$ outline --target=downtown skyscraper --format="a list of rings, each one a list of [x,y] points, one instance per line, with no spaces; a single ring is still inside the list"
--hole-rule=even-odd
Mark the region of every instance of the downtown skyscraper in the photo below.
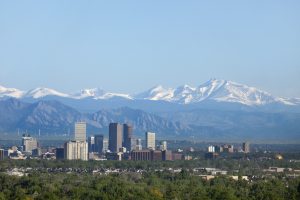
[[[123,136],[123,125],[118,123],[110,123],[109,126],[109,150],[112,152],[119,152],[119,149],[122,148]]]
[[[75,125],[74,140],[75,141],[86,141],[86,122],[76,122]]]
[[[133,127],[131,125],[127,124],[123,124],[123,147],[125,147],[127,151],[131,151],[132,150],[133,136]]]

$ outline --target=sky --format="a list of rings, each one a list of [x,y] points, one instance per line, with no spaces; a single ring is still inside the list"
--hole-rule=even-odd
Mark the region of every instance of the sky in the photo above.
[[[300,97],[300,1],[296,0],[276,1],[278,0],[226,1],[201,1],[197,0],[181,1],[172,0],[118,1],[102,1],[98,0],[80,1],[73,0],[23,1],[6,1],[0,0],[0,85],[7,87],[13,87],[26,90],[38,87],[49,87],[64,92],[73,92],[81,89],[98,87],[110,91],[117,92],[138,93],[156,85],[162,85],[168,87],[174,87],[185,84],[197,86],[212,78],[225,79],[256,87],[271,93],[276,96],[295,97]]]

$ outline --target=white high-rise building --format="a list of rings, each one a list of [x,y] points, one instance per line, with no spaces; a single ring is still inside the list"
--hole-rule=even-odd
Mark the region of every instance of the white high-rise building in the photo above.
[[[167,141],[161,141],[160,146],[160,150],[163,151],[167,150]]]
[[[210,145],[208,148],[208,152],[213,153],[215,152],[215,146]]]
[[[109,140],[106,138],[104,138],[103,141],[103,148],[102,152],[105,153],[108,151],[109,144]]]
[[[136,139],[136,145],[135,150],[142,150],[142,140],[140,139]]]
[[[147,132],[145,133],[146,139],[146,148],[149,149],[155,150],[155,133],[151,132]]]
[[[64,144],[65,158],[65,159],[70,160],[88,160],[88,143],[85,141],[69,141]]]
[[[28,135],[24,135],[22,138],[22,142],[23,150],[24,152],[28,152],[32,153],[32,150],[37,149],[38,146],[36,138],[31,137]]]
[[[75,129],[74,140],[77,141],[86,141],[86,122],[76,122],[75,125]]]

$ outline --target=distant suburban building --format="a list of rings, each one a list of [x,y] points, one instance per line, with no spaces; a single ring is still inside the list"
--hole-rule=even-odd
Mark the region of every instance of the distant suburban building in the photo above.
[[[64,144],[64,158],[68,160],[88,160],[88,143],[84,141],[69,141]]]
[[[150,156],[151,154],[151,160],[154,161],[162,161],[162,151],[158,150],[152,150]]]
[[[35,148],[37,149],[33,149],[32,152],[32,156],[38,157],[42,155],[42,151],[41,148]]]
[[[126,151],[131,151],[132,149],[132,145],[133,131],[133,127],[131,125],[127,124],[123,124],[123,147],[124,147],[128,150]]]
[[[214,152],[207,152],[209,153],[205,153],[205,158],[208,159],[214,159],[218,157],[220,155],[218,153]]]
[[[162,160],[164,161],[168,161],[169,159],[169,161],[173,159],[172,155],[172,151],[166,150],[164,151],[162,151]]]
[[[131,160],[138,161],[144,161],[151,160],[151,152],[148,148],[147,150],[143,150],[133,151],[131,153]]]
[[[32,153],[32,150],[36,149],[38,146],[38,144],[36,138],[30,137],[30,135],[23,135],[22,140],[23,151],[25,152]]]
[[[233,145],[223,145],[223,152],[228,153],[233,153],[234,152],[234,148]]]
[[[155,133],[151,132],[147,132],[145,133],[146,143],[146,148],[149,149],[155,150]]]
[[[117,153],[122,146],[123,134],[123,128],[122,124],[116,123],[110,123],[109,126],[109,149],[112,153],[113,152]]]
[[[85,143],[86,139],[86,122],[76,122],[75,125],[75,129],[74,140],[77,141],[84,141]]]
[[[56,148],[56,159],[59,160],[64,159],[64,148]]]
[[[182,160],[183,159],[183,155],[180,153],[172,153],[172,160]]]
[[[243,145],[243,152],[246,153],[250,153],[250,143],[248,142],[244,142],[246,143],[243,143],[242,147]]]

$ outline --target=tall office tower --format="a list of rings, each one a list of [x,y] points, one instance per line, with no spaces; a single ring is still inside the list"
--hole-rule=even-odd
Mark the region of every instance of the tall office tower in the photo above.
[[[215,146],[210,145],[208,148],[208,152],[213,153],[215,152]]]
[[[102,152],[105,153],[108,151],[109,144],[109,140],[106,138],[104,138],[103,141],[103,147]]]
[[[90,136],[89,138],[88,136],[88,151],[89,153],[94,152],[95,152],[95,137],[94,136]]]
[[[250,153],[250,143],[249,142],[245,142],[244,144],[243,142],[243,149],[244,153]]]
[[[95,140],[94,138],[95,142],[95,145],[94,152],[96,152],[100,154],[103,152],[103,148],[104,144],[103,146],[104,139],[103,135],[96,135],[94,136]]]
[[[23,151],[32,153],[32,150],[36,149],[38,146],[38,144],[36,138],[31,137],[28,135],[23,135],[22,140]]]
[[[160,144],[160,150],[163,151],[167,150],[167,141],[161,141]]]
[[[68,160],[88,160],[88,143],[84,141],[69,141],[64,144],[64,158]]]
[[[131,125],[125,124],[123,126],[123,147],[124,147],[128,150],[126,151],[130,151],[132,150],[131,145],[131,140],[133,136],[133,127]]]
[[[75,129],[74,140],[77,141],[86,141],[86,122],[76,122],[75,125]]]
[[[149,149],[155,150],[155,133],[150,132],[146,132],[145,134],[146,140],[146,148]]]
[[[140,139],[136,139],[136,145],[135,150],[142,150],[142,140]]]
[[[109,149],[110,151],[115,153],[119,152],[119,150],[122,146],[123,127],[122,124],[116,123],[110,123],[109,126]]]
[[[131,138],[130,143],[131,148],[130,149],[129,151],[136,150],[136,139],[135,138]]]

